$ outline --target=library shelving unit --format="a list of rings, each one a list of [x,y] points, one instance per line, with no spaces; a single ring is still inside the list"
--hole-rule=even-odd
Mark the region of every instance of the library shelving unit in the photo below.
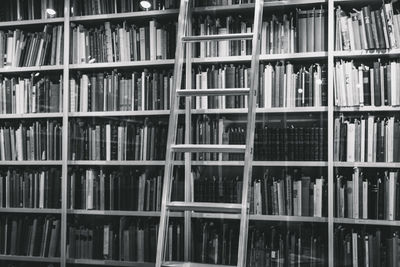
[[[83,0],[63,0],[64,16],[56,18],[0,22],[0,30],[4,31],[18,29],[40,29],[47,25],[63,25],[63,64],[51,66],[20,67],[0,68],[0,75],[7,77],[27,76],[33,73],[55,75],[62,74],[63,93],[62,98],[62,111],[49,113],[0,114],[0,126],[5,122],[30,122],[50,120],[62,122],[62,149],[61,158],[57,160],[0,161],[0,169],[44,170],[58,167],[61,171],[60,208],[0,207],[0,217],[20,218],[39,217],[52,220],[59,217],[61,222],[56,257],[10,255],[0,255],[0,265],[11,263],[16,265],[53,266],[154,266],[155,246],[145,243],[150,255],[134,259],[126,256],[135,248],[112,255],[110,246],[126,246],[114,240],[115,236],[129,235],[126,240],[137,237],[131,233],[136,230],[153,242],[160,214],[159,209],[145,208],[139,211],[120,202],[115,210],[95,208],[95,203],[71,203],[72,195],[78,197],[84,189],[70,190],[72,177],[76,172],[75,189],[86,174],[85,182],[102,170],[113,179],[130,180],[122,174],[126,172],[131,180],[139,180],[143,172],[149,172],[156,177],[143,182],[157,184],[158,171],[165,165],[164,160],[154,155],[153,159],[119,159],[109,160],[95,155],[72,158],[69,125],[75,122],[95,125],[110,121],[116,124],[122,124],[127,121],[142,124],[147,121],[167,123],[169,110],[101,111],[70,111],[71,81],[82,74],[102,73],[117,70],[123,72],[141,72],[145,69],[173,70],[174,58],[152,60],[90,63],[73,63],[69,60],[77,48],[72,43],[73,29],[79,25],[91,27],[103,27],[106,21],[119,26],[124,22],[143,24],[153,19],[168,22],[177,20],[179,10],[175,8],[169,9],[80,16],[74,16],[71,12],[72,2],[83,2]],[[264,66],[281,62],[289,62],[296,66],[308,66],[315,63],[325,64],[327,69],[327,106],[318,106],[257,108],[257,123],[263,126],[270,123],[285,128],[294,124],[305,125],[316,125],[326,132],[321,139],[325,155],[319,160],[277,160],[255,159],[254,164],[254,176],[263,177],[265,171],[270,170],[277,176],[283,170],[289,174],[295,170],[312,177],[311,181],[317,183],[315,177],[324,177],[326,191],[318,193],[327,195],[322,202],[322,214],[313,216],[274,215],[250,214],[250,225],[253,233],[265,233],[266,243],[268,231],[276,233],[277,242],[273,249],[275,260],[282,256],[275,255],[280,249],[282,238],[292,238],[288,233],[299,238],[302,233],[322,248],[316,254],[299,257],[299,261],[315,260],[315,266],[337,266],[335,232],[338,228],[359,229],[380,229],[399,226],[400,222],[396,220],[341,218],[335,216],[335,191],[337,170],[351,170],[356,167],[363,169],[399,169],[399,163],[373,162],[343,162],[334,160],[334,138],[335,118],[342,114],[395,114],[400,111],[399,107],[378,106],[346,107],[336,107],[334,101],[334,69],[336,60],[375,60],[379,58],[397,58],[400,54],[399,49],[367,51],[335,51],[335,8],[339,5],[350,10],[352,6],[379,5],[379,0],[288,0],[284,1],[265,1],[264,17],[269,17],[273,14],[296,12],[296,8],[303,10],[323,7],[327,13],[325,33],[327,42],[326,51],[273,54],[261,54],[260,60]],[[255,5],[250,3],[225,6],[194,7],[194,16],[226,17],[232,14],[250,14]],[[222,109],[195,109],[192,113],[201,117],[222,118],[231,124],[238,125],[244,120],[245,108]],[[234,56],[193,58],[193,68],[203,69],[211,65],[250,65],[250,55]],[[243,166],[243,160],[235,159],[221,162],[213,160],[195,160],[192,165],[221,175],[221,166],[234,172],[236,166]],[[192,217],[202,226],[210,226],[209,221],[223,221],[230,225],[238,221],[239,216],[207,213],[194,213]],[[86,246],[101,241],[101,254],[88,258],[94,251],[85,251],[86,255],[72,255],[71,238],[75,238],[76,232]],[[183,211],[170,214],[176,225],[183,219]],[[107,241],[99,238],[98,229],[108,232]],[[185,166],[185,160],[177,159],[176,166]],[[127,231],[117,230],[120,225],[128,225]],[[174,226],[174,234],[184,230]],[[235,265],[227,263],[218,262],[219,265]],[[278,177],[276,182],[285,180]],[[248,241],[252,242],[251,232]]]

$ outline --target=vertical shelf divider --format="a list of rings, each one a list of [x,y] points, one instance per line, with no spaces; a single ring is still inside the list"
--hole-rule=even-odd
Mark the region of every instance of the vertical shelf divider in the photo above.
[[[334,180],[333,161],[333,137],[334,108],[333,75],[334,60],[333,56],[334,52],[334,29],[335,31],[334,22],[335,24],[334,15],[335,14],[334,7],[334,0],[328,0],[328,68],[328,134],[327,138],[328,152],[328,253],[329,267],[334,267],[334,223],[333,219],[334,215],[334,185],[333,178]]]
[[[63,116],[62,121],[63,125],[62,130],[62,182],[61,223],[61,230],[60,259],[61,257],[60,267],[66,267],[67,229],[67,196],[68,162],[68,128],[69,84],[69,64],[70,42],[70,0],[64,0],[64,41],[63,74]]]

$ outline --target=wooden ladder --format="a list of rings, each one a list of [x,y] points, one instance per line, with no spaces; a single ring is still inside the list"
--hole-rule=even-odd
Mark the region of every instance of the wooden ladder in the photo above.
[[[180,7],[174,69],[174,76],[171,94],[171,107],[167,141],[162,200],[156,259],[156,267],[167,266],[216,266],[211,264],[190,263],[191,243],[191,212],[235,213],[240,215],[240,223],[238,247],[238,257],[237,266],[242,267],[246,266],[246,262],[248,235],[249,208],[248,193],[252,175],[252,169],[256,108],[259,77],[259,64],[260,44],[263,10],[263,0],[255,0],[253,33],[241,33],[217,35],[190,36],[192,27],[188,27],[188,23],[191,19],[191,4],[189,0],[181,0]],[[252,51],[250,88],[208,89],[191,89],[191,84],[188,80],[191,74],[191,66],[192,60],[191,56],[192,48],[191,43],[209,41],[225,41],[227,40],[252,40]],[[190,144],[191,118],[191,97],[196,96],[231,96],[234,95],[246,95],[248,100],[248,108],[246,134],[246,145],[230,145]],[[200,153],[202,152],[227,153],[239,153],[244,154],[243,182],[241,203],[217,203],[193,202],[193,183],[191,175],[191,159],[192,153]],[[184,262],[165,262],[165,254],[170,211],[184,211]],[[183,202],[171,201],[171,194],[175,153],[185,153],[185,197]],[[176,144],[179,102],[180,97],[185,97],[185,144]],[[183,64],[186,58],[186,89],[181,89]]]

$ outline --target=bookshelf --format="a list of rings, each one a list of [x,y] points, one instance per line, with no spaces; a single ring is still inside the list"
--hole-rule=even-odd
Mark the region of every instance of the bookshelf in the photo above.
[[[71,170],[100,169],[118,172],[126,168],[139,171],[161,169],[165,162],[161,160],[72,160],[69,155],[68,125],[71,120],[124,122],[132,120],[141,123],[147,121],[168,121],[169,109],[160,110],[104,111],[70,112],[70,80],[78,73],[87,73],[110,72],[116,69],[124,73],[141,72],[144,68],[162,70],[172,70],[174,62],[172,58],[152,60],[126,61],[78,64],[73,64],[69,61],[72,50],[71,42],[72,26],[81,24],[89,27],[102,25],[106,22],[117,25],[126,20],[131,24],[147,22],[154,18],[161,21],[175,21],[179,11],[175,8],[170,9],[81,16],[71,16],[70,9],[72,0],[63,0],[63,17],[42,19],[11,21],[0,21],[0,30],[6,31],[20,28],[27,31],[39,31],[46,25],[63,25],[63,64],[36,66],[0,68],[0,75],[17,78],[31,74],[62,75],[63,86],[62,111],[46,113],[0,114],[0,123],[54,120],[62,124],[62,154],[60,160],[15,160],[0,161],[0,168],[6,169],[21,168],[25,170],[49,168],[59,168],[62,174],[61,187],[61,207],[56,209],[42,208],[0,208],[0,215],[34,217],[38,215],[45,217],[59,218],[61,222],[59,241],[59,257],[48,257],[13,255],[0,255],[0,265],[19,262],[53,264],[60,267],[93,265],[122,266],[154,266],[154,263],[111,259],[76,259],[69,257],[69,228],[93,220],[99,220],[99,225],[112,224],[118,225],[120,218],[127,218],[133,222],[156,222],[160,215],[160,211],[110,210],[71,209],[68,205],[69,189],[69,174]],[[333,74],[336,61],[343,59],[347,61],[353,60],[359,63],[378,60],[396,60],[400,54],[400,48],[386,49],[335,51],[335,10],[339,4],[349,13],[352,5],[360,7],[370,4],[375,7],[380,5],[380,0],[289,0],[264,2],[265,16],[293,11],[297,8],[303,9],[324,7],[327,12],[327,51],[272,54],[264,54],[260,56],[260,63],[267,65],[283,61],[305,66],[318,62],[327,64],[327,106],[321,106],[257,108],[257,121],[276,125],[280,124],[289,125],[293,123],[308,124],[314,122],[326,130],[326,159],[315,161],[259,160],[254,161],[255,175],[262,177],[264,169],[284,169],[290,171],[297,168],[314,175],[323,175],[327,185],[327,199],[323,203],[327,216],[316,217],[310,216],[251,214],[250,225],[256,227],[281,227],[285,233],[288,227],[296,231],[302,227],[309,227],[326,238],[323,243],[326,249],[324,256],[326,262],[320,266],[338,267],[335,243],[336,236],[335,231],[342,226],[346,229],[380,229],[384,232],[388,229],[396,229],[400,224],[399,220],[339,218],[335,215],[335,197],[336,173],[338,169],[347,171],[356,168],[375,171],[399,169],[399,162],[352,162],[338,161],[334,160],[335,119],[339,116],[360,116],[367,114],[384,117],[396,114],[400,111],[399,106],[365,106],[339,107],[335,105],[334,84]],[[194,8],[194,16],[207,15],[219,17],[251,13],[254,3],[228,6],[198,7]],[[194,68],[206,68],[212,65],[245,65],[250,63],[250,55],[194,58],[191,63]],[[239,123],[244,121],[245,108],[192,109],[195,116],[224,117],[227,123]],[[219,172],[218,166],[233,168],[245,165],[242,160],[231,159],[221,162],[214,160],[194,160],[193,166]],[[194,213],[192,217],[202,222],[211,220],[233,222],[238,220],[237,215],[230,215],[203,213]],[[182,212],[175,212],[171,217],[178,222],[184,217]],[[187,163],[182,159],[176,159],[176,165],[182,167]]]

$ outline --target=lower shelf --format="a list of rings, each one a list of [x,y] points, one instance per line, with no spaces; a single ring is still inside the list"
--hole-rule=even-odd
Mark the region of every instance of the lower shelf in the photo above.
[[[120,261],[112,260],[108,260],[88,259],[67,259],[66,262],[72,264],[76,264],[95,265],[114,266],[125,266],[150,267],[154,267],[156,263],[140,262]]]
[[[367,225],[372,225],[391,226],[400,226],[400,221],[379,220],[369,219],[363,219],[345,218],[334,218],[334,223],[341,224],[348,224]]]
[[[60,258],[56,257],[57,258],[47,257],[28,256],[10,255],[0,255],[0,260],[19,261],[37,262],[41,262],[56,263],[60,262]]]

